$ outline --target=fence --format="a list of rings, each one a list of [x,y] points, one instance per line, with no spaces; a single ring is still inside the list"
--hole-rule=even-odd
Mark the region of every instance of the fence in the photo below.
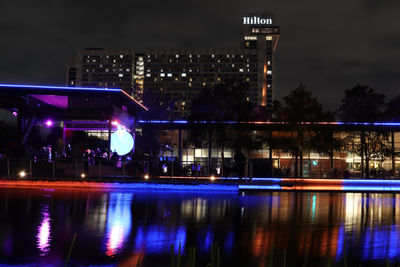
[[[7,178],[60,179],[101,179],[106,180],[137,179],[142,179],[148,175],[149,177],[172,178],[199,178],[212,176],[229,178],[232,177],[292,177],[294,173],[290,170],[272,169],[272,160],[266,159],[251,159],[242,164],[238,164],[231,161],[225,161],[222,168],[222,162],[214,159],[208,165],[208,161],[189,161],[179,162],[176,160],[133,160],[126,162],[119,160],[115,161],[107,160],[85,160],[63,159],[48,160],[20,159],[0,159],[0,178]],[[313,171],[308,174],[304,173],[304,177],[332,178],[351,177],[359,177],[360,172],[348,173],[346,174],[342,172],[322,173],[319,171]],[[380,172],[375,174],[372,171],[371,178],[398,178],[398,176],[390,172]]]

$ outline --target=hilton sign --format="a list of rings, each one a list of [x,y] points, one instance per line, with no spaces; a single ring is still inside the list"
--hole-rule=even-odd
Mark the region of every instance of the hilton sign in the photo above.
[[[272,23],[272,19],[270,18],[264,19],[266,18],[262,18],[255,16],[251,16],[253,17],[243,17],[243,24],[248,25],[271,25]]]

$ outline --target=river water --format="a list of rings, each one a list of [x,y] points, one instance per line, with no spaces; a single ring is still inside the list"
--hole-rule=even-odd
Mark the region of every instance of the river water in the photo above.
[[[209,262],[213,240],[219,249],[221,266],[303,266],[328,266],[328,262],[341,267],[346,260],[350,265],[373,266],[400,263],[400,194],[356,193],[270,192],[254,194],[231,192],[209,192],[205,193],[169,191],[114,191],[0,188],[0,264],[51,266],[64,265],[75,233],[77,238],[73,244],[69,263],[75,265],[103,265],[136,266],[140,256],[143,266],[171,266],[171,248],[176,255],[181,245],[183,267],[187,265],[189,248],[196,247],[196,266],[204,266]]]

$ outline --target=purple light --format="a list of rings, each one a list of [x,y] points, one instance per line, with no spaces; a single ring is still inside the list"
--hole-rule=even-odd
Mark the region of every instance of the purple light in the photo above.
[[[14,117],[18,116],[18,112],[17,111],[14,111],[12,112],[13,116],[16,116]]]
[[[112,91],[119,92],[123,90],[114,88],[112,89],[104,88],[100,88],[80,87],[74,87],[54,86],[46,86],[32,85],[28,85],[8,84],[0,84],[0,87],[8,87],[24,89],[24,88],[41,89],[51,89],[70,90],[81,90],[94,91],[92,90],[99,91]]]
[[[53,125],[53,121],[49,119],[50,120],[46,120],[45,123],[45,125],[48,127],[52,127]]]

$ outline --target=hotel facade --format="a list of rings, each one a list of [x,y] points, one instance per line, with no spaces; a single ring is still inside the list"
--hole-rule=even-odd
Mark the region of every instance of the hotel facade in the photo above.
[[[101,49],[94,48],[81,50],[67,66],[67,86],[84,86],[114,88],[121,88],[134,97],[137,101],[143,101],[143,95],[147,93],[152,99],[148,105],[159,105],[167,111],[171,119],[183,118],[189,115],[192,101],[201,91],[205,87],[211,87],[229,80],[233,80],[246,83],[245,94],[248,101],[260,106],[271,108],[274,97],[274,57],[279,37],[279,28],[270,14],[245,14],[239,19],[242,26],[242,35],[237,48],[217,49],[198,49],[194,48],[174,49],[155,49],[142,51]]]

